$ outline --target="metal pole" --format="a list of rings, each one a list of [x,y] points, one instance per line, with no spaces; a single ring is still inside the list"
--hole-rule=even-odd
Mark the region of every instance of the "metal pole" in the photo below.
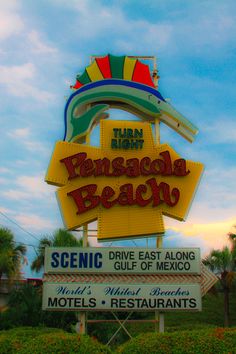
[[[159,320],[159,331],[160,333],[164,333],[164,313],[161,313],[157,311],[155,311],[155,319],[158,320]],[[160,143],[160,121],[157,117],[155,120],[155,132],[156,144],[159,145]],[[156,242],[156,246],[157,248],[161,248],[163,247],[162,236],[157,236]],[[156,88],[158,85],[158,80],[157,71],[156,62],[154,62],[154,69],[156,73],[156,76],[154,76],[154,81]],[[156,332],[158,326],[156,324]]]
[[[80,311],[82,312],[78,312],[78,322],[76,326],[76,329],[77,333],[84,334],[86,334],[87,330],[87,313],[84,311]],[[88,245],[88,224],[84,224],[83,227],[83,247],[87,247]],[[90,144],[90,135],[87,134],[86,137],[85,143],[86,145]]]
[[[156,144],[159,145],[160,145],[160,121],[157,117],[155,120],[155,134]],[[157,248],[161,248],[162,246],[162,236],[157,236],[156,242],[156,246]]]
[[[80,319],[80,333],[82,334],[86,334],[87,330],[87,313],[83,311],[79,313]],[[86,225],[83,225],[83,247],[87,247],[88,245],[88,224],[84,224]]]
[[[78,312],[77,317],[78,321],[76,325],[76,332],[82,334],[86,334],[87,330],[87,315],[85,311],[80,311],[82,312]],[[83,247],[87,247],[88,245],[88,224],[84,224],[86,225],[83,225]]]

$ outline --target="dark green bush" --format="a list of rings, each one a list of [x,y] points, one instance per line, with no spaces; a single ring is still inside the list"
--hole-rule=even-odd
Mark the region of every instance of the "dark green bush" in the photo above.
[[[9,298],[8,305],[8,309],[4,312],[0,314],[0,330],[5,330],[13,328],[20,326],[33,326],[31,327],[43,326],[57,328],[61,328],[67,331],[71,331],[72,326],[77,322],[75,312],[62,312],[42,311],[42,299],[41,288],[36,288],[30,284],[26,284],[19,289],[12,291]]]
[[[150,333],[142,334],[119,347],[117,351],[118,353],[129,354],[203,354],[215,353],[213,354],[236,353],[236,329],[229,329],[217,328],[215,329],[198,330],[159,334],[155,333]]]
[[[64,333],[47,334],[33,338],[32,338],[23,345],[19,351],[19,354],[25,354],[32,353],[36,354],[59,353],[63,353],[91,354],[110,353],[109,349],[95,340],[90,338],[89,336],[83,335],[72,334],[64,332]]]
[[[12,330],[0,332],[0,350],[1,354],[12,353],[27,354],[31,353],[38,354],[70,353],[85,354],[98,354],[102,353],[107,354],[111,353],[109,349],[88,336],[67,333],[61,330],[48,328],[19,328]]]
[[[56,329],[50,328],[39,328],[23,327],[19,327],[17,328],[5,331],[0,331],[0,352],[3,353],[9,353],[18,352],[18,349],[22,347],[22,344],[33,338],[40,336],[44,334],[57,333],[64,333],[63,330]]]

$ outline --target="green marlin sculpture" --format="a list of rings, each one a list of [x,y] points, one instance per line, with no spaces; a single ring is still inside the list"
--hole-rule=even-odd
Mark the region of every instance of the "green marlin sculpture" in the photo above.
[[[65,133],[64,140],[71,142],[83,142],[86,136],[100,119],[109,117],[106,111],[110,108],[118,108],[129,112],[137,116],[141,119],[153,123],[157,119],[165,123],[189,141],[193,142],[196,134],[198,133],[198,129],[169,103],[164,99],[158,90],[148,84],[123,79],[111,78],[105,78],[92,82],[88,75],[90,66],[82,76],[80,86],[68,99],[65,109]],[[115,58],[116,64],[120,62],[120,57],[110,56],[110,61]]]

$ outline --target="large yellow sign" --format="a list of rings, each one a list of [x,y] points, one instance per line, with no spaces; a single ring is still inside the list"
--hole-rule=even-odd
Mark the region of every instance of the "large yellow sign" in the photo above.
[[[98,240],[102,240],[126,237],[160,234],[164,232],[163,218],[162,214],[181,220],[185,220],[203,170],[203,165],[197,162],[187,161],[182,158],[167,144],[155,145],[152,134],[151,124],[142,122],[118,121],[101,120],[100,125],[100,148],[82,144],[60,141],[56,143],[46,177],[46,182],[59,186],[57,193],[58,200],[66,228],[72,230],[94,220],[98,219]]]

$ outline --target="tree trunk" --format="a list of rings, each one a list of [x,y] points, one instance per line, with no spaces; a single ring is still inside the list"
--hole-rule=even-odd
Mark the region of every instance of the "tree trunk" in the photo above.
[[[228,287],[225,287],[224,290],[224,326],[227,327],[229,326],[229,291]]]

